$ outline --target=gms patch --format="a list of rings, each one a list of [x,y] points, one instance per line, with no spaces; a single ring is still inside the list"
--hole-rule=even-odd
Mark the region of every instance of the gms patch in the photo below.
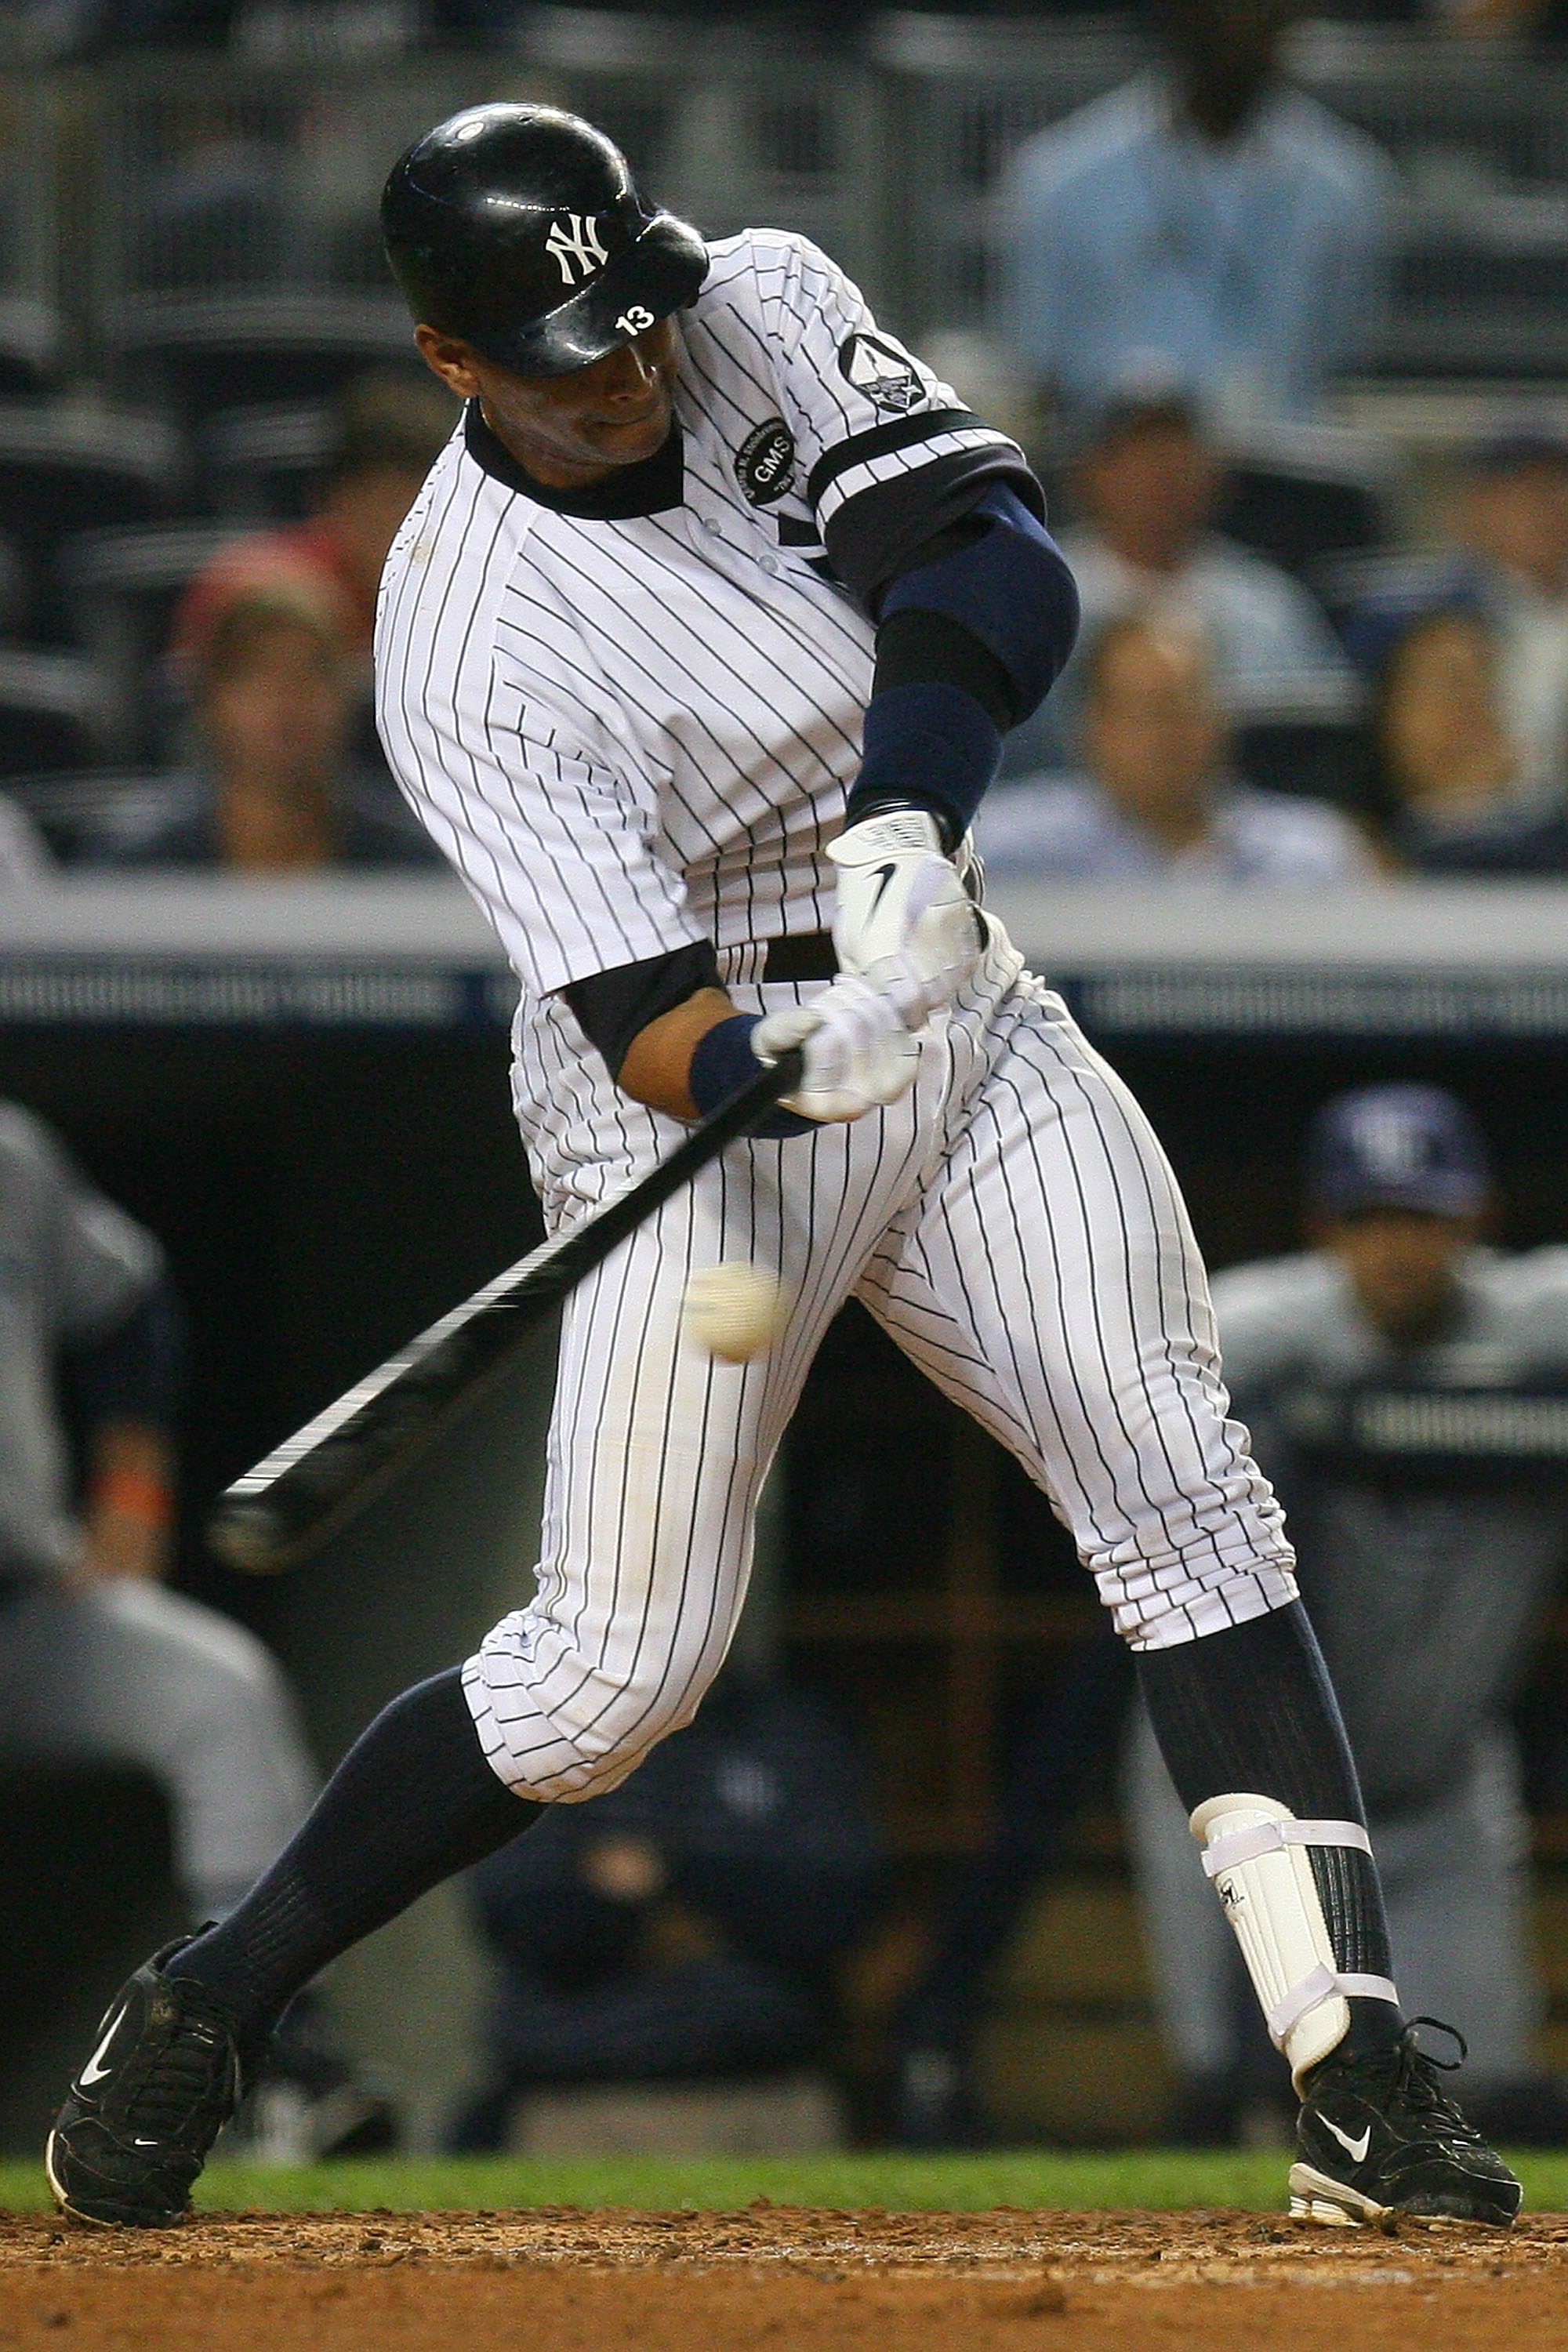
[[[738,451],[734,462],[736,477],[747,501],[754,507],[766,506],[783,496],[789,485],[796,452],[795,438],[781,416],[766,420],[753,430]]]
[[[908,354],[896,344],[876,333],[861,331],[852,333],[839,349],[838,366],[845,379],[880,410],[904,415],[927,398],[926,389]]]

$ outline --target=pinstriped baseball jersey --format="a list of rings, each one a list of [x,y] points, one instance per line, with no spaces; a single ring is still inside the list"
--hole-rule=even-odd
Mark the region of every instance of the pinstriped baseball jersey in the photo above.
[[[858,765],[862,714],[872,679],[873,627],[862,606],[826,575],[822,536],[862,492],[964,453],[988,450],[1021,469],[1023,455],[876,326],[853,284],[801,236],[750,231],[717,246],[700,299],[679,320],[683,349],[676,402],[684,471],[678,505],[610,521],[551,510],[484,469],[460,430],[437,466],[388,559],[376,634],[382,736],[403,788],[499,931],[523,986],[525,1027],[564,984],[710,937],[722,949],[830,924],[833,869],[825,856]],[[564,1104],[538,1101],[523,1080],[524,1126],[558,1124]]]
[[[481,1744],[500,1776],[537,1797],[580,1799],[614,1785],[694,1709],[723,1655],[745,1592],[755,1500],[817,1344],[844,1299],[857,1295],[920,1367],[1006,1444],[1053,1499],[1130,1642],[1180,1643],[1278,1607],[1295,1592],[1278,1507],[1226,1412],[1203,1269],[1170,1171],[1137,1108],[988,918],[988,949],[972,986],[920,1032],[917,1081],[905,1098],[849,1124],[734,1145],[608,1259],[566,1305],[535,1597],[491,1631],[464,1672]],[[498,929],[521,981],[514,1084],[521,1129],[551,1223],[583,1213],[670,1150],[682,1129],[620,1088],[563,993],[577,982],[710,941],[736,1008],[761,1014],[808,998],[813,982],[769,978],[764,942],[832,923],[834,838],[856,775],[876,643],[862,595],[973,504],[990,473],[1027,477],[1023,457],[875,325],[852,285],[802,238],[751,232],[718,247],[700,299],[682,318],[674,432],[658,454],[577,494],[533,484],[475,409],[442,457],[388,560],[376,632],[382,735],[404,789]],[[729,1257],[768,1267],[792,1305],[776,1346],[745,1367],[706,1361],[680,1335],[689,1271]]]

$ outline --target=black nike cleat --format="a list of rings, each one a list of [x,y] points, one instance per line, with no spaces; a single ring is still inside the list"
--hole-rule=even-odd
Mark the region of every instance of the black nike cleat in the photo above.
[[[1399,2214],[1510,2226],[1521,2210],[1521,2184],[1444,2094],[1436,2074],[1457,2069],[1421,2052],[1414,2037],[1416,2024],[1429,2024],[1454,2034],[1463,2056],[1463,2037],[1431,2018],[1413,2019],[1393,2048],[1337,2060],[1331,2054],[1311,2072],[1298,2122],[1299,2160],[1289,2173],[1291,2215],[1329,2224],[1390,2226]]]
[[[217,2135],[240,2103],[247,2081],[235,2021],[224,2006],[194,1979],[167,1976],[163,1966],[189,1938],[165,1946],[129,1979],[105,2014],[98,2044],[72,2084],[46,2146],[46,2171],[57,2203],[67,2215],[95,2223],[150,2228],[178,2223],[189,2210],[190,2190]]]

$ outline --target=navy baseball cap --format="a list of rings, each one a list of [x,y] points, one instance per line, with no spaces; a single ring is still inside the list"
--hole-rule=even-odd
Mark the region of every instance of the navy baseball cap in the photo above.
[[[1485,1141],[1468,1110],[1455,1097],[1435,1087],[1402,1083],[1360,1089],[1333,1098],[1319,1111],[1310,1133],[1307,1155],[1308,1189],[1312,1206],[1322,1214],[1338,1215],[1371,1208],[1407,1209],[1456,1217],[1475,1215],[1485,1206],[1490,1190],[1490,1160]]]

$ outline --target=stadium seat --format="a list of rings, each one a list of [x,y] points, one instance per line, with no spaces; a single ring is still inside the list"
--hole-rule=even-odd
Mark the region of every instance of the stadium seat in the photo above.
[[[1373,549],[1385,542],[1388,529],[1381,498],[1365,483],[1244,460],[1232,463],[1217,522],[1223,532],[1300,577],[1310,579],[1314,563],[1342,551]]]
[[[141,528],[117,528],[82,534],[61,551],[60,572],[74,609],[78,632],[111,683],[114,699],[113,755],[130,761],[164,757],[172,694],[163,661],[177,597],[188,582],[219,550],[245,534],[243,525],[186,520]]]
[[[1238,725],[1232,741],[1235,767],[1248,782],[1262,789],[1321,799],[1347,806],[1356,806],[1364,795],[1370,755],[1364,730],[1358,722],[1311,718],[1279,717],[1247,719]]]
[[[27,394],[38,391],[47,381],[61,342],[61,323],[54,305],[42,298],[16,289],[0,293],[0,394]]]
[[[158,819],[190,799],[188,781],[159,772],[94,768],[85,771],[32,774],[6,780],[5,797],[19,805],[38,829],[57,860],[66,866],[93,865],[101,861],[129,836],[144,835]]]
[[[312,401],[255,402],[207,416],[197,433],[202,472],[215,512],[263,523],[299,520],[309,510],[310,489],[332,452],[337,432],[335,415],[330,404]]]
[[[0,647],[0,776],[26,775],[39,771],[79,769],[103,758],[113,737],[114,698],[111,682],[89,661],[76,654],[13,646]]]
[[[367,364],[407,355],[410,331],[406,309],[395,294],[209,287],[195,291],[159,292],[128,299],[110,328],[114,341],[133,379],[156,390],[193,424],[218,411],[250,402],[326,398]]]
[[[54,561],[62,539],[93,528],[147,520],[167,513],[175,501],[184,468],[184,455],[178,431],[162,415],[81,401],[0,401],[0,508],[6,533],[21,548],[42,587],[36,618],[45,635],[68,634],[61,586]]]

